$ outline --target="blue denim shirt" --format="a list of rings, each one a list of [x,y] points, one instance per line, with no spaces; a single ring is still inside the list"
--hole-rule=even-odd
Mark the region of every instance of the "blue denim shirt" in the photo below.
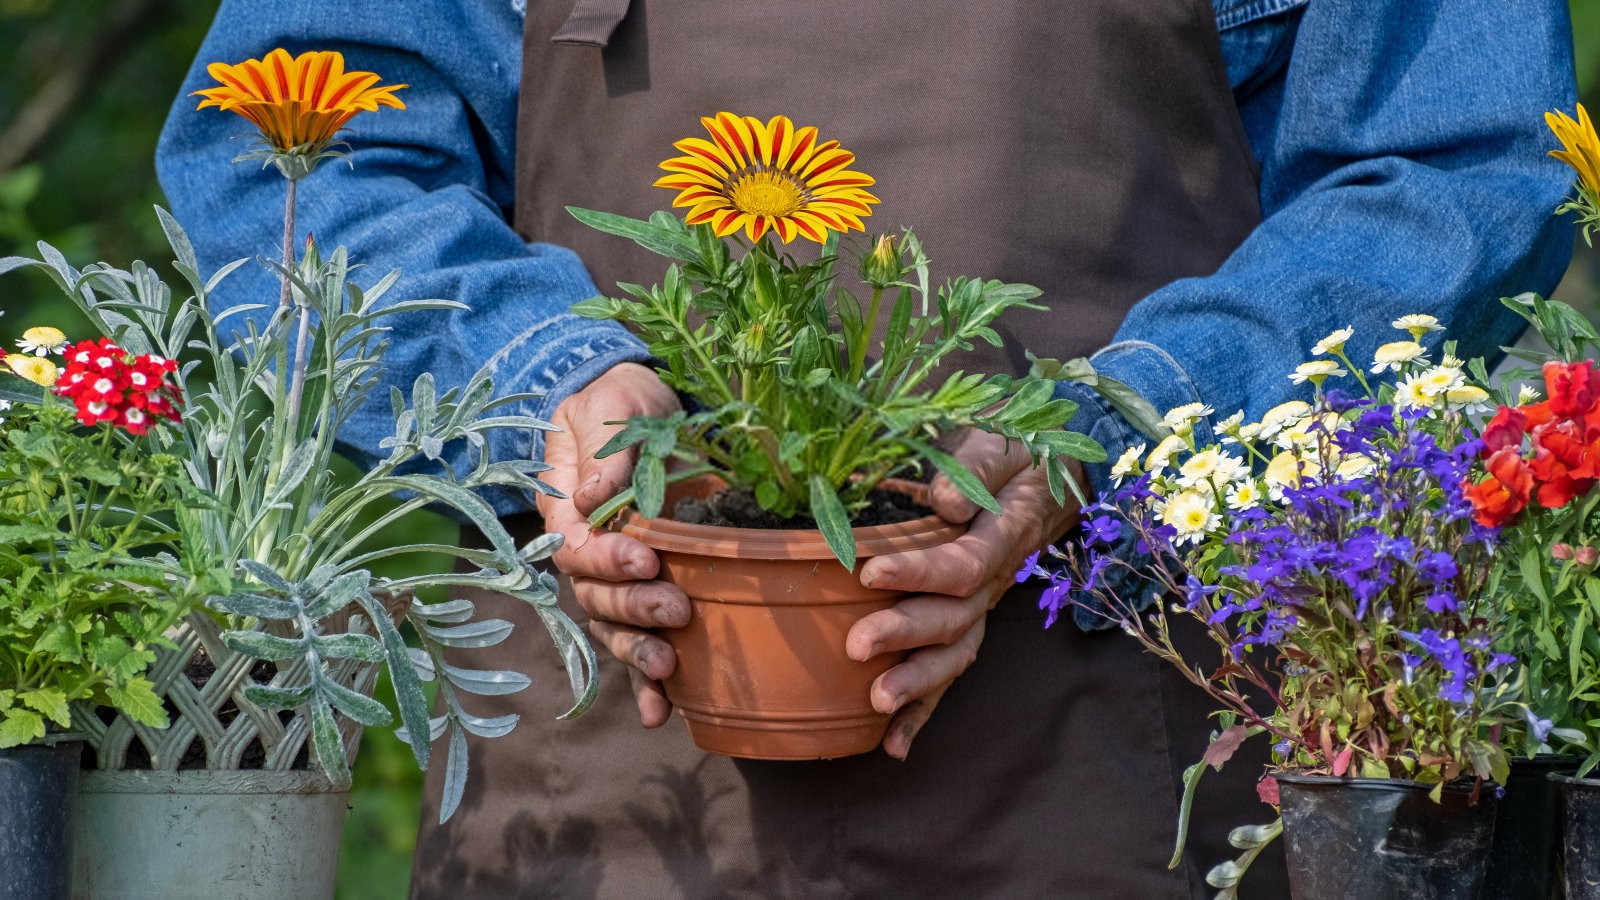
[[[1388,322],[1403,312],[1432,312],[1472,356],[1514,339],[1519,322],[1496,303],[1499,295],[1554,286],[1572,249],[1570,227],[1550,216],[1572,183],[1567,169],[1543,153],[1554,144],[1541,119],[1545,109],[1572,109],[1575,92],[1567,0],[1212,0],[1233,94],[1260,169],[1261,224],[1215,274],[1173,282],[1139,302],[1094,365],[1143,393],[1160,411],[1202,398],[1223,416],[1239,408],[1254,416],[1299,392],[1284,377],[1314,342],[1337,327],[1355,325],[1354,360],[1393,337]],[[175,215],[190,231],[203,266],[213,268],[240,256],[277,255],[283,182],[251,165],[229,165],[249,127],[232,115],[195,111],[190,92],[209,84],[205,63],[259,57],[272,48],[343,50],[353,65],[411,85],[402,95],[410,110],[360,115],[348,129],[353,165],[326,163],[302,185],[298,229],[349,247],[374,278],[395,267],[405,272],[392,296],[453,298],[469,303],[472,311],[397,319],[385,380],[406,389],[417,373],[431,370],[442,385],[458,384],[489,360],[501,392],[542,391],[542,399],[522,411],[547,418],[561,401],[617,362],[647,360],[645,348],[619,327],[570,315],[570,304],[598,293],[581,261],[564,248],[523,242],[511,228],[522,24],[519,0],[280,0],[224,0],[161,135],[156,166]],[[1079,385],[1062,385],[1083,407],[1075,424],[1116,454],[1139,438],[1122,419]],[[385,384],[341,436],[355,456],[371,458],[392,424]],[[219,307],[277,294],[270,274],[247,265],[213,296]],[[501,458],[541,453],[540,435],[502,434],[491,450]],[[495,497],[502,513],[526,507],[527,498]],[[1103,488],[1104,465],[1089,474]]]

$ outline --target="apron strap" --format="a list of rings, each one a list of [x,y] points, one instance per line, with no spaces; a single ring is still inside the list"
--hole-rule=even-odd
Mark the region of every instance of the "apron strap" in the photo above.
[[[630,0],[578,0],[571,14],[551,39],[552,43],[605,48],[616,28],[625,17],[630,7]]]

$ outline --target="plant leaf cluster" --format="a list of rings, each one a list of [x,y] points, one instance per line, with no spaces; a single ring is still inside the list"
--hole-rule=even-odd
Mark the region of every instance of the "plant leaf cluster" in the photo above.
[[[91,703],[113,707],[139,724],[165,728],[169,717],[146,675],[156,647],[171,646],[164,633],[193,605],[184,583],[167,577],[181,543],[169,511],[206,502],[184,477],[176,456],[150,452],[147,444],[108,427],[82,428],[63,404],[46,402],[39,406],[15,406],[0,425],[0,748],[38,742],[51,733],[72,730],[72,704]]]
[[[527,395],[496,396],[488,371],[479,371],[465,385],[441,391],[427,372],[417,377],[408,396],[393,389],[394,433],[381,443],[389,455],[353,479],[338,478],[333,465],[339,429],[378,387],[388,341],[386,319],[400,313],[462,309],[446,299],[385,302],[400,273],[392,271],[365,290],[350,279],[351,267],[343,247],[325,257],[311,244],[292,270],[263,260],[291,282],[293,302],[286,306],[247,304],[211,313],[207,295],[246,260],[236,260],[204,279],[189,239],[169,213],[156,209],[188,294],[180,300],[153,269],[138,261],[126,270],[99,263],[75,271],[53,247],[40,243],[41,259],[0,259],[0,273],[22,267],[41,268],[97,328],[131,351],[185,360],[175,379],[188,397],[181,429],[160,431],[189,481],[215,499],[210,505],[175,511],[187,568],[210,577],[210,607],[225,620],[228,646],[260,659],[306,661],[312,673],[307,683],[258,685],[250,690],[257,702],[310,715],[315,758],[335,784],[349,783],[348,759],[337,738],[335,712],[368,726],[387,723],[387,711],[329,678],[326,660],[356,658],[387,666],[405,735],[420,768],[428,765],[432,742],[450,732],[443,819],[458,805],[467,775],[466,733],[493,737],[510,732],[515,721],[476,718],[462,708],[456,692],[494,696],[529,684],[521,674],[451,669],[438,658],[444,647],[489,646],[510,633],[504,621],[470,622],[472,604],[457,600],[430,607],[414,599],[419,590],[471,587],[504,592],[533,606],[567,668],[574,703],[565,716],[577,716],[594,701],[596,659],[581,631],[557,606],[554,579],[535,568],[559,547],[559,536],[546,536],[519,547],[475,489],[500,486],[553,494],[536,476],[548,467],[531,460],[490,460],[485,435],[496,429],[550,429],[548,422],[506,411]],[[429,506],[443,507],[477,527],[489,544],[483,549],[434,544],[373,546],[382,529]],[[416,553],[442,553],[460,562],[459,570],[388,579],[372,574],[374,563]],[[299,405],[290,399],[296,329],[302,309],[309,313],[310,354]],[[448,678],[447,716],[430,722],[422,685],[442,670]],[[409,623],[416,646],[407,646],[396,626],[396,617]],[[467,464],[460,472],[449,463],[452,448],[463,448]],[[194,377],[203,364],[209,380]]]
[[[958,429],[979,428],[1019,442],[1045,471],[1057,502],[1078,488],[1071,474],[1073,460],[1100,461],[1105,452],[1087,436],[1062,430],[1077,405],[1054,395],[1054,381],[940,369],[953,353],[1002,342],[991,323],[1007,310],[1040,310],[1034,286],[960,277],[930,289],[929,262],[913,232],[904,232],[889,270],[849,289],[842,284],[836,235],[815,261],[798,261],[765,240],[734,250],[705,226],[690,226],[662,211],[645,220],[574,208],[572,214],[587,225],[631,240],[672,260],[658,285],[618,284],[622,297],[597,297],[574,306],[578,315],[621,321],[641,335],[658,361],[661,380],[694,400],[694,409],[663,417],[631,419],[598,456],[638,447],[639,459],[629,500],[648,517],[660,513],[672,465],[719,474],[731,487],[749,489],[763,508],[783,517],[810,515],[843,565],[853,568],[856,554],[849,524],[883,480],[927,462],[981,508],[999,512],[999,505],[983,484],[935,442]],[[888,326],[880,342],[874,332],[886,310]],[[596,523],[615,511],[619,502],[596,512]]]

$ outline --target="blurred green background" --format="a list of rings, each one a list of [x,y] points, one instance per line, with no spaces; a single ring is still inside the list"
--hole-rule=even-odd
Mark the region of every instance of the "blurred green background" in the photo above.
[[[150,207],[163,199],[151,163],[161,123],[215,10],[216,0],[0,0],[0,256],[33,252],[33,242],[43,239],[59,247],[77,266],[100,258],[122,265],[136,258],[163,264],[169,257]],[[341,850],[340,898],[392,898],[405,896],[415,835],[420,778],[407,749],[385,729],[368,733],[357,765],[350,817]],[[6,344],[26,325],[49,323],[78,334],[83,331],[43,277],[12,276],[0,285],[0,337]],[[1600,0],[1571,0],[1580,88],[1589,107],[1600,107]],[[1600,255],[1580,245],[1558,297],[1593,308]],[[431,532],[430,540],[449,540],[454,525],[432,516],[412,527]]]

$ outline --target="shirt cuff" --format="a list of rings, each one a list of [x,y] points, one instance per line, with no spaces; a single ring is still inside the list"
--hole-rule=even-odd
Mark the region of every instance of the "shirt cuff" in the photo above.
[[[1089,358],[1096,375],[1108,377],[1126,384],[1151,403],[1159,414],[1187,403],[1202,401],[1189,376],[1172,356],[1154,344],[1132,339],[1111,344]],[[1088,435],[1106,449],[1106,461],[1084,466],[1090,492],[1106,503],[1115,503],[1115,491],[1110,472],[1113,463],[1131,447],[1152,443],[1094,389],[1080,382],[1058,381],[1055,395],[1078,403],[1078,410],[1065,428]],[[1090,631],[1115,627],[1107,618],[1074,603],[1073,620],[1081,630]],[[1141,555],[1129,530],[1124,528],[1125,537],[1113,554],[1131,561]],[[1195,439],[1198,446],[1215,442],[1209,419],[1203,418],[1195,423]],[[1147,586],[1129,583],[1116,585],[1118,595],[1125,596],[1149,595]],[[1078,591],[1077,603],[1093,603],[1091,596]],[[1118,567],[1108,577],[1127,575],[1127,571]],[[1143,596],[1138,608],[1146,607],[1152,598]]]
[[[649,363],[652,358],[643,342],[615,322],[594,321],[562,334],[513,366],[503,365],[492,374],[498,391],[505,393],[529,391],[537,394],[514,407],[514,413],[551,421],[558,406],[611,368],[625,362]],[[520,430],[502,429],[488,440],[491,459],[543,459],[547,431],[536,429]],[[495,489],[482,492],[501,516],[534,510],[534,494],[522,489]]]

